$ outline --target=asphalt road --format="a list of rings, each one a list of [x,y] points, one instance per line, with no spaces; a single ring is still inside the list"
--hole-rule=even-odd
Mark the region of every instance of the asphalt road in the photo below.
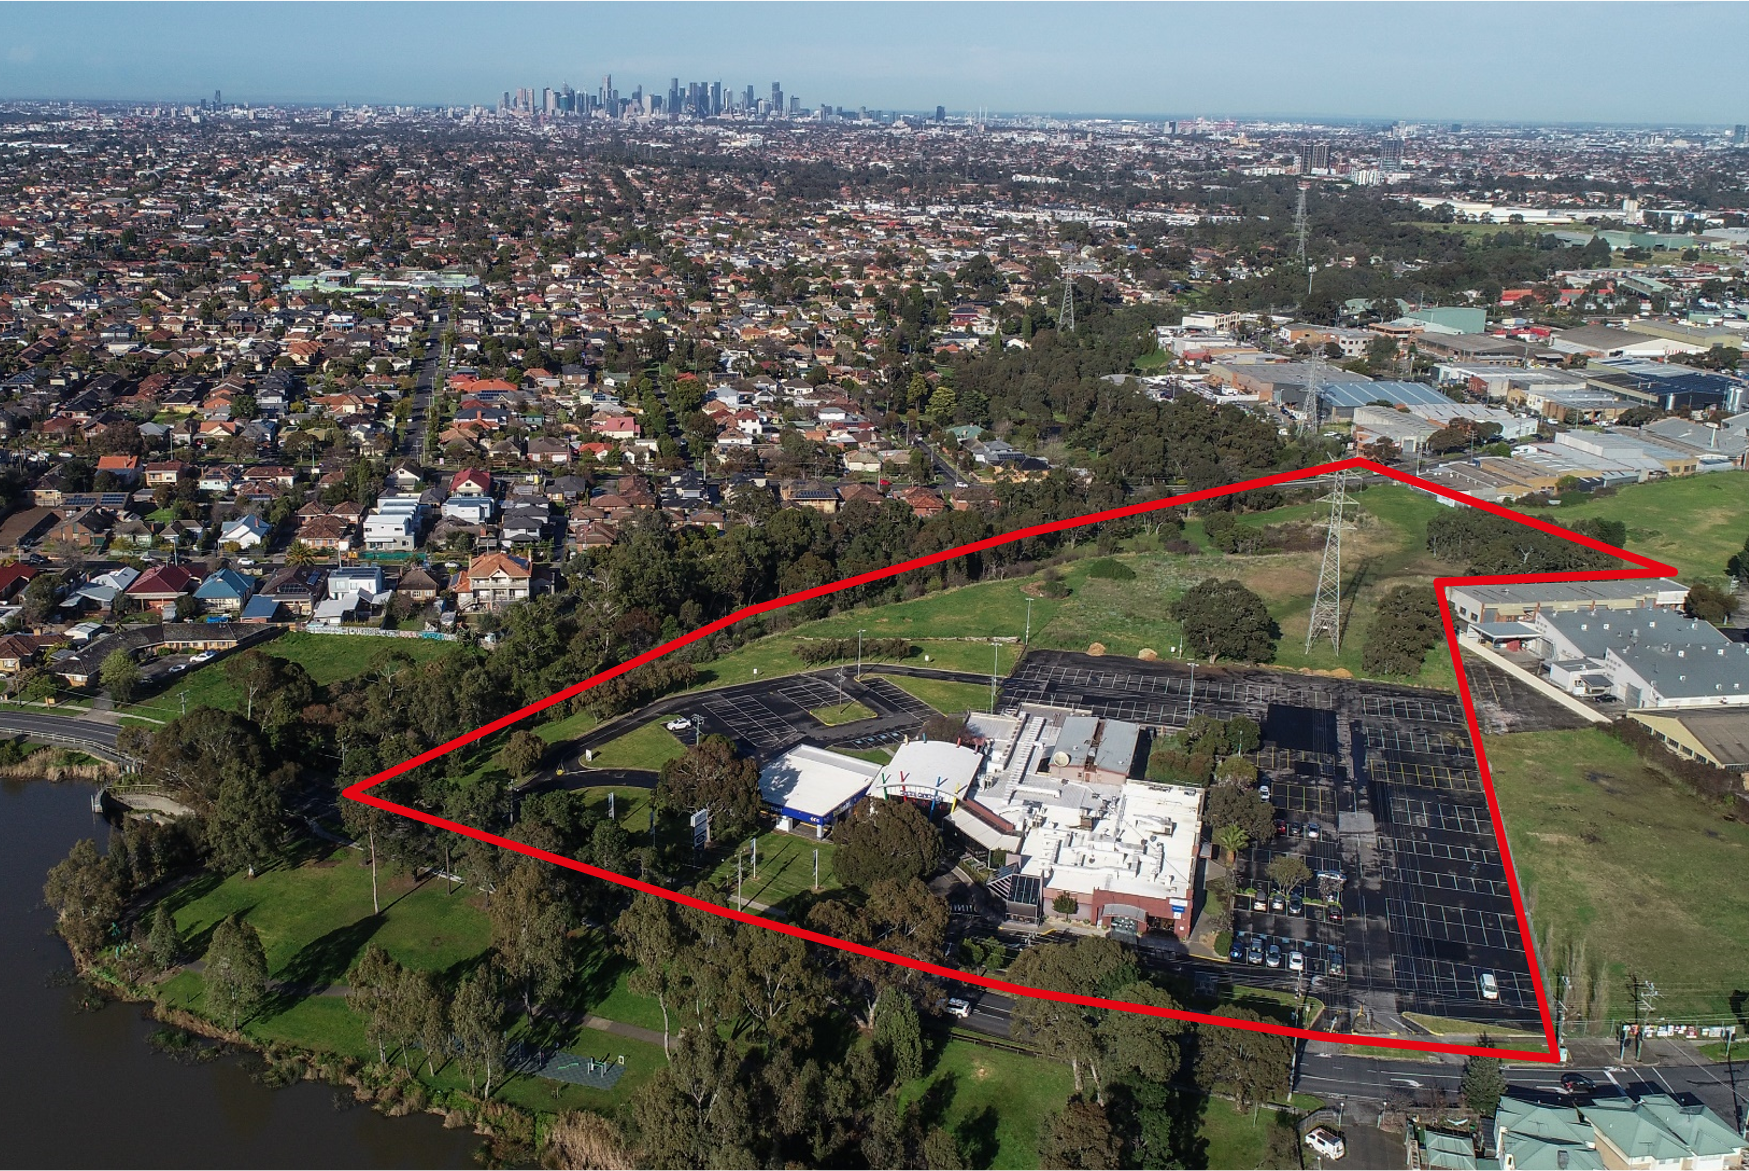
[[[439,357],[442,351],[441,336],[447,325],[447,307],[441,306],[434,311],[432,331],[434,340],[427,343],[425,359],[421,363],[415,379],[411,412],[404,427],[398,452],[403,456],[416,457],[422,453],[429,409],[438,374]]]
[[[0,712],[0,732],[28,735],[56,735],[82,741],[113,750],[120,730],[116,725],[73,717],[6,710]]]

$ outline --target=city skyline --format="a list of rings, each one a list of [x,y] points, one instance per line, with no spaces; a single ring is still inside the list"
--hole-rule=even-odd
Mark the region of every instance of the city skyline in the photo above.
[[[194,102],[218,89],[237,102],[495,105],[504,89],[569,85],[588,91],[607,73],[624,79],[621,89],[665,94],[671,77],[715,79],[736,92],[779,79],[802,103],[924,112],[935,109],[1097,116],[1456,120],[1493,122],[1730,125],[1743,121],[1741,100],[1730,92],[1731,47],[1749,33],[1749,11],[1735,5],[1560,5],[1559,38],[1506,36],[1491,6],[1171,5],[882,6],[681,5],[357,5],[335,10],[307,4],[102,6],[14,5],[0,98]],[[1660,77],[1657,87],[1630,87],[1597,68],[1573,77],[1572,65],[1609,59],[1632,44],[1636,71]],[[1465,44],[1461,68],[1429,68],[1428,53],[1403,46]],[[1551,4],[1514,7],[1514,28],[1548,10]]]

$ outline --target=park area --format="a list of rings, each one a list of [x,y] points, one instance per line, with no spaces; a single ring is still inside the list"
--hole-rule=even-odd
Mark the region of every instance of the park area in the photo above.
[[[1728,558],[1743,550],[1749,535],[1749,471],[1728,471],[1624,486],[1612,495],[1601,497],[1568,497],[1560,507],[1536,510],[1530,514],[1568,528],[1580,520],[1596,517],[1624,522],[1628,531],[1626,548],[1675,565],[1684,578],[1722,579]]]
[[[1749,871],[1749,826],[1645,764],[1630,747],[1598,728],[1574,731],[1522,733],[1487,738],[1483,741],[1539,952],[1550,971],[1573,967],[1575,1013],[1599,1022],[1628,1013],[1630,974],[1659,985],[1656,1013],[1675,1021],[1725,1022],[1733,1019],[1749,986],[1749,889],[1733,877]]]

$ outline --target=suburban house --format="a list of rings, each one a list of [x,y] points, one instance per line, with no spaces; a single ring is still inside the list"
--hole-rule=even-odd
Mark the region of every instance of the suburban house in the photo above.
[[[231,568],[221,568],[208,576],[194,592],[194,597],[204,611],[220,613],[238,613],[254,592],[256,582],[254,578],[246,576]]]
[[[307,618],[313,614],[318,600],[322,597],[328,574],[328,569],[312,566],[287,566],[272,573],[258,592],[258,596],[278,603],[290,612]]]
[[[271,532],[271,526],[260,516],[253,514],[246,514],[228,523],[222,528],[220,537],[221,543],[234,545],[243,550],[259,548],[265,543]]]
[[[457,579],[455,590],[459,605],[465,609],[494,609],[528,599],[532,593],[533,573],[528,559],[501,553],[488,553],[472,559],[467,569]]]
[[[200,579],[184,565],[157,566],[141,574],[126,590],[127,596],[142,605],[157,610],[165,619],[175,618],[178,599],[190,596]]]

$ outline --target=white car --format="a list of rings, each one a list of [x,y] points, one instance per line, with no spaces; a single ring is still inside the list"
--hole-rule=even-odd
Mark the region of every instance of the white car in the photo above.
[[[1490,971],[1483,971],[1478,978],[1480,994],[1483,1000],[1494,1001],[1499,1000],[1499,988],[1495,974]]]
[[[1288,955],[1288,967],[1290,971],[1297,972],[1303,972],[1305,965],[1304,954],[1298,950],[1291,950]]]
[[[1346,1148],[1343,1138],[1326,1127],[1318,1126],[1307,1132],[1303,1141],[1322,1157],[1333,1160],[1339,1160],[1344,1157]]]
[[[189,660],[189,664],[196,665],[206,663],[217,657],[214,651],[209,650],[200,652],[192,656]]]
[[[960,998],[951,998],[946,1001],[945,1011],[954,1018],[965,1019],[970,1015],[971,1007],[969,1002]]]
[[[687,717],[679,717],[665,722],[664,728],[671,732],[679,732],[684,731],[691,727],[691,719]]]

